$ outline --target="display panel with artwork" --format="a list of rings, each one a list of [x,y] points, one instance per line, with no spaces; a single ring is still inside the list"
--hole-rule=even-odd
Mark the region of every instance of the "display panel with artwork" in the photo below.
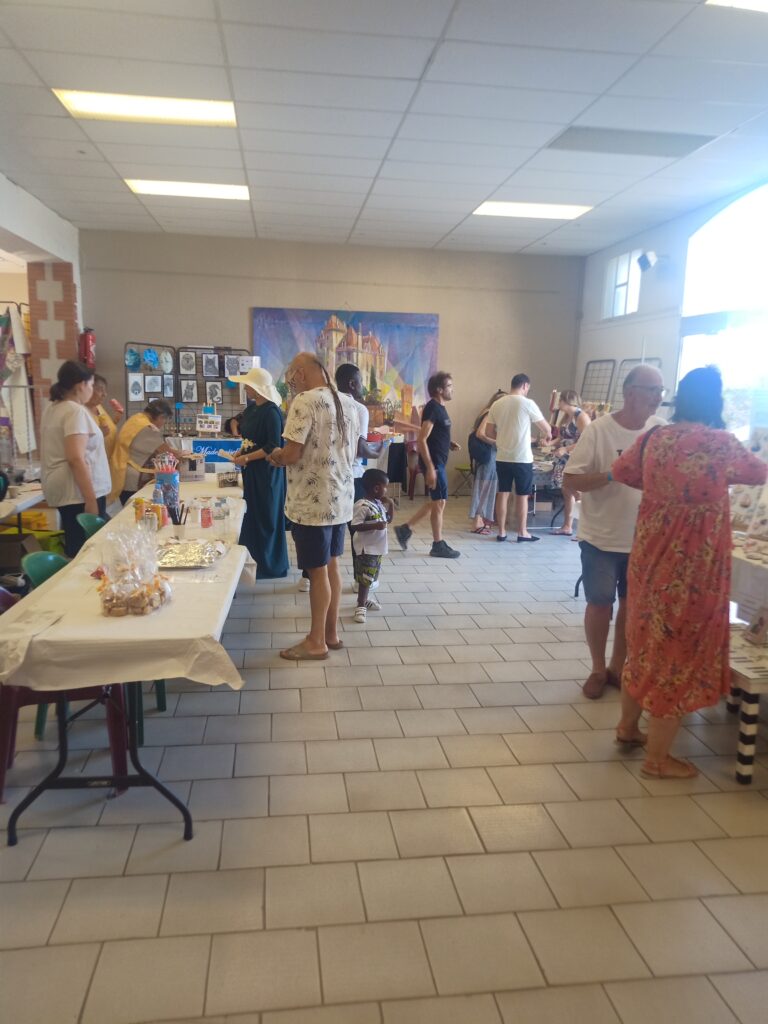
[[[146,375],[145,378],[144,389],[147,394],[162,394],[162,375]]]
[[[184,380],[180,382],[181,397],[181,401],[185,403],[197,403],[198,397],[197,380]]]
[[[215,405],[222,404],[223,398],[221,381],[218,380],[214,381],[206,381],[206,404],[211,405]]]
[[[141,402],[144,398],[144,375],[140,373],[128,373],[128,401],[133,402]]]
[[[179,352],[179,375],[194,376],[196,373],[196,355],[194,351],[183,350]]]
[[[219,357],[214,353],[204,353],[202,356],[202,371],[204,377],[219,377]]]

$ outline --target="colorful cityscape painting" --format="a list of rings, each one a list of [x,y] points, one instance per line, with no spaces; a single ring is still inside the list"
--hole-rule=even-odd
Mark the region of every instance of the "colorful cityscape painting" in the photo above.
[[[285,396],[284,372],[292,358],[300,351],[314,352],[333,376],[337,367],[345,363],[354,363],[360,368],[373,426],[398,416],[409,417],[414,406],[420,407],[427,401],[426,384],[429,376],[437,370],[438,333],[438,316],[433,314],[362,312],[329,310],[271,308],[253,308],[253,353],[261,358],[261,365],[270,372]]]

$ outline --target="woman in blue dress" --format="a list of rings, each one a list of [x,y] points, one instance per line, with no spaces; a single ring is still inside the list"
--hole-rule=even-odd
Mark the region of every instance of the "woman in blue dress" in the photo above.
[[[247,547],[257,566],[257,579],[272,579],[286,577],[288,570],[288,559],[284,511],[286,491],[285,470],[271,465],[266,458],[275,447],[282,447],[283,416],[280,409],[281,397],[274,385],[271,374],[261,368],[253,368],[247,374],[229,377],[231,381],[244,385],[249,399],[254,400],[244,410],[240,424],[242,447],[234,462],[242,468],[243,490],[246,507],[239,543]]]

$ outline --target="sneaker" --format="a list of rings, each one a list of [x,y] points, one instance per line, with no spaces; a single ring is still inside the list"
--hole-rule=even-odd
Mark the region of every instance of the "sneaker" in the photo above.
[[[303,576],[301,580],[300,580],[298,589],[300,593],[308,593],[310,590],[310,579]]]
[[[365,606],[359,606],[355,608],[354,617],[354,623],[365,624],[366,622],[367,614],[367,610]]]
[[[461,553],[457,550],[453,549],[443,540],[433,543],[430,553],[432,557],[451,559],[459,558]]]
[[[408,542],[413,533],[411,529],[407,524],[403,524],[394,528],[394,532],[397,540],[402,550],[406,550],[408,546]]]
[[[381,605],[375,597],[369,596],[369,597],[366,603],[366,607],[368,610],[377,611],[381,610]]]

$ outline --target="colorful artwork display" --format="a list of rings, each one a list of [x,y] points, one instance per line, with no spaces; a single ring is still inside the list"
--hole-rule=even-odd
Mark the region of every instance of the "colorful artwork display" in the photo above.
[[[433,314],[361,312],[325,310],[272,308],[253,308],[253,352],[261,358],[261,365],[272,374],[281,392],[285,392],[284,372],[293,357],[302,350],[315,353],[333,377],[337,367],[345,363],[353,363],[360,368],[371,418],[371,426],[380,425],[396,416],[409,419],[413,406],[422,406],[427,400],[426,386],[428,377],[437,370],[438,316]]]

